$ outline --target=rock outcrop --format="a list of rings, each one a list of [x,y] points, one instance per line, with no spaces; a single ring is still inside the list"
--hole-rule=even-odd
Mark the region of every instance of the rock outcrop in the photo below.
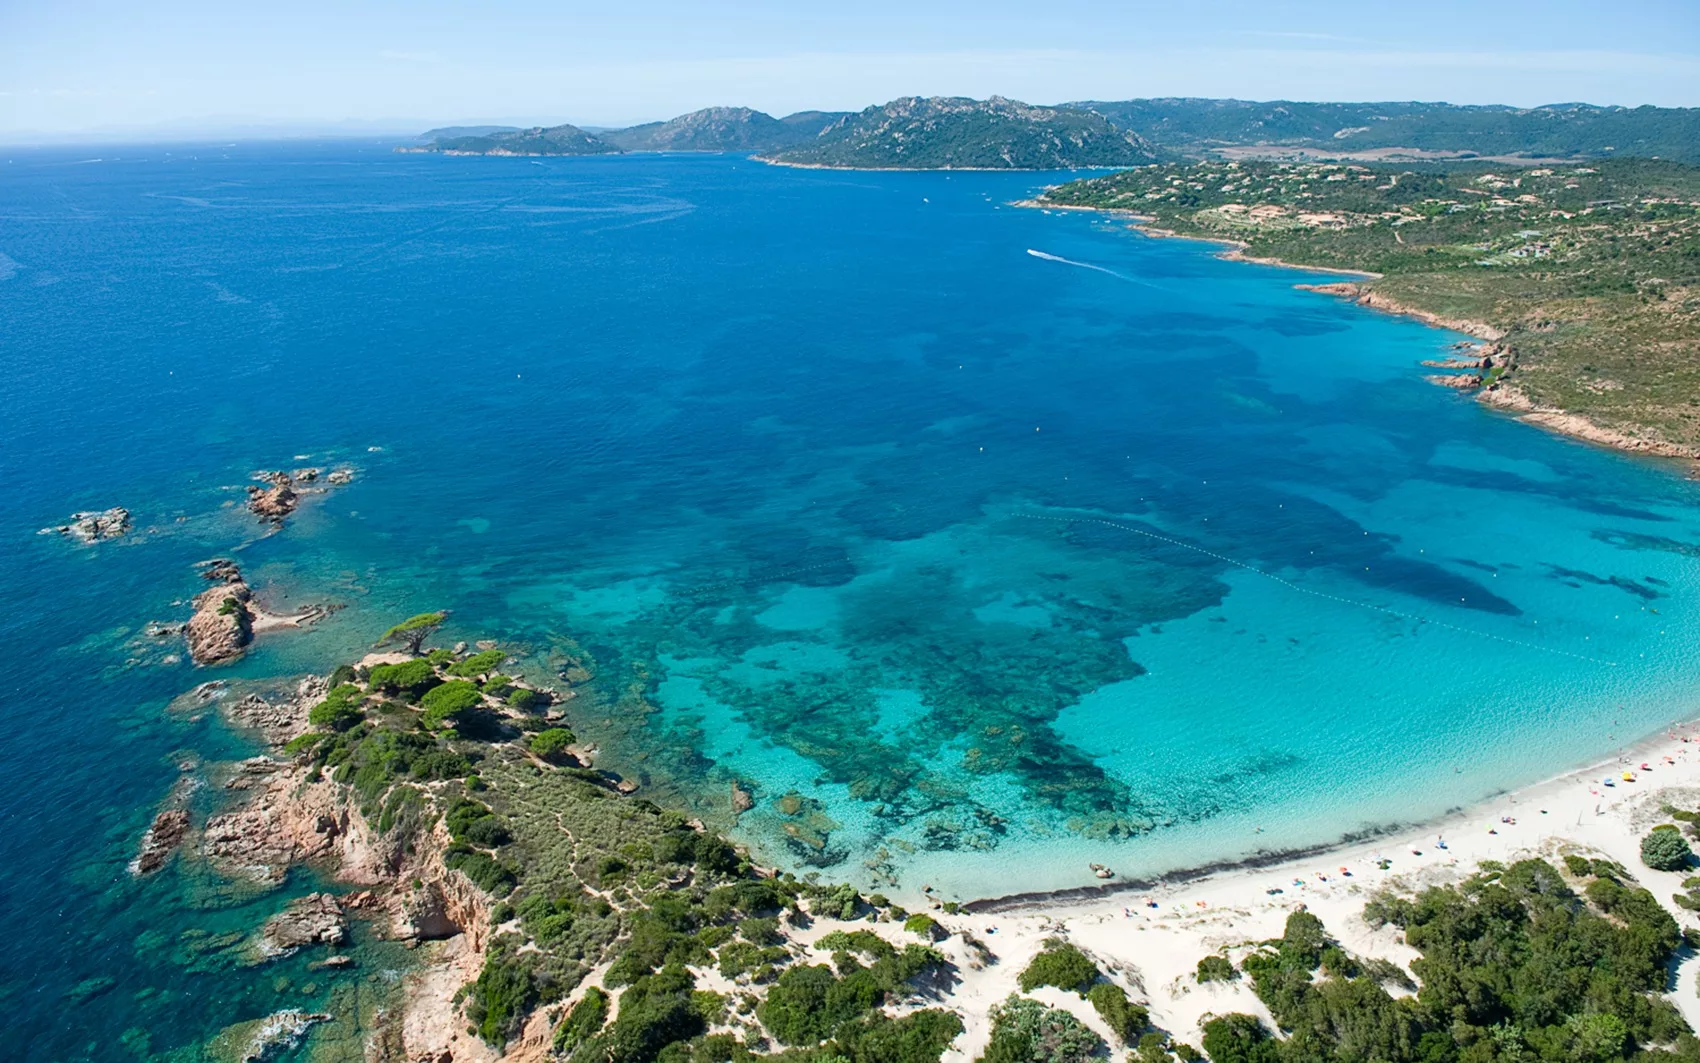
[[[290,474],[282,471],[261,473],[258,479],[269,486],[263,487],[250,485],[247,489],[249,510],[262,519],[271,522],[280,522],[295,510],[299,502],[299,497],[294,489],[294,481]]]
[[[257,949],[264,958],[288,956],[302,947],[315,944],[340,945],[348,939],[347,918],[337,898],[328,893],[312,893],[294,900],[282,911],[268,919],[262,928]]]
[[[186,837],[191,824],[190,816],[187,810],[174,808],[159,812],[143,837],[138,854],[131,866],[132,872],[139,875],[145,875],[156,871],[165,865],[170,856]]]
[[[186,633],[191,657],[196,664],[207,665],[234,660],[244,653],[253,636],[253,615],[250,605],[252,593],[234,562],[221,560],[209,564],[202,577],[213,582],[213,586],[197,595],[194,600],[195,611],[187,626]]]
[[[291,471],[273,470],[257,472],[254,477],[258,484],[247,487],[247,508],[261,520],[271,523],[280,523],[297,509],[305,493],[322,493],[324,489],[307,487],[320,480],[323,470],[315,467],[305,467]],[[324,476],[325,482],[332,486],[342,486],[352,482],[354,475],[352,468],[339,468]]]
[[[114,507],[107,510],[74,513],[69,524],[41,529],[41,534],[62,534],[84,543],[90,543],[119,537],[130,531],[132,526],[130,512],[122,507]]]

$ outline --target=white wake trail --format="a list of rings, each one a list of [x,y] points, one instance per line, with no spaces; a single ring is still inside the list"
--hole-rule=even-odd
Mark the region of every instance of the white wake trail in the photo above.
[[[1121,280],[1161,290],[1160,286],[1136,277],[1132,277],[1104,267],[1089,263],[1077,261],[1038,250],[1029,248],[1025,251],[1029,255],[1046,261],[1050,261],[1104,273]]]

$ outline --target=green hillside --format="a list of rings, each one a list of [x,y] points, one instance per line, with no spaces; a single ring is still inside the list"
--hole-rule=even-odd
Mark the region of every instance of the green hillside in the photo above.
[[[599,138],[627,151],[775,151],[803,144],[811,140],[841,115],[827,112],[805,112],[782,119],[749,108],[711,107],[689,113],[664,122],[656,122],[602,133]]]
[[[852,168],[910,168],[1051,169],[1133,165],[1154,161],[1157,154],[1138,136],[1118,129],[1099,114],[1063,108],[1037,107],[996,96],[984,101],[956,97],[906,97],[842,118],[828,127],[809,145],[771,154],[772,162]]]
[[[1633,108],[1567,104],[1530,108],[1415,102],[1347,103],[1263,102],[1190,98],[1160,98],[1113,102],[1089,101],[1065,105],[1092,110],[1163,148],[1198,156],[1226,147],[1302,147],[1334,152],[1358,152],[1399,147],[1429,152],[1566,157],[1656,157],[1700,163],[1700,108]]]
[[[564,124],[548,128],[538,127],[511,132],[496,132],[485,135],[440,138],[420,150],[453,154],[557,156],[562,155],[587,155],[617,153],[620,148],[575,126]]]

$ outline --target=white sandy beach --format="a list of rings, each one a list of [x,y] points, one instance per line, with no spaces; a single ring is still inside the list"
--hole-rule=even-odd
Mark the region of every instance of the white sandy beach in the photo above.
[[[1601,854],[1624,865],[1685,927],[1700,926],[1695,915],[1670,903],[1686,874],[1652,871],[1639,861],[1639,838],[1663,818],[1661,805],[1700,806],[1700,728],[1690,725],[1638,745],[1619,757],[1507,794],[1432,824],[1321,854],[1263,867],[1233,869],[1147,893],[1123,892],[1086,900],[1038,899],[1001,912],[938,916],[945,926],[977,936],[999,960],[976,971],[959,935],[943,945],[959,965],[962,980],[946,1002],[962,1012],[967,1029],[945,1060],[973,1060],[988,1042],[990,1007],[1017,990],[1017,977],[1048,937],[1063,937],[1086,951],[1137,1000],[1148,1004],[1154,1025],[1197,1047],[1205,1018],[1234,1010],[1269,1017],[1245,981],[1199,985],[1193,976],[1200,957],[1226,949],[1237,961],[1245,945],[1279,936],[1288,914],[1302,906],[1315,914],[1351,953],[1407,963],[1416,956],[1393,926],[1374,931],[1360,918],[1364,902],[1382,888],[1410,892],[1464,878],[1483,860],[1509,861],[1534,855],[1555,859],[1562,853]],[[1695,960],[1684,963],[1670,998],[1692,1026],[1700,1029]],[[1054,1006],[1066,1007],[1102,1035],[1110,1034],[1087,1003],[1070,993],[1046,989],[1032,995]]]

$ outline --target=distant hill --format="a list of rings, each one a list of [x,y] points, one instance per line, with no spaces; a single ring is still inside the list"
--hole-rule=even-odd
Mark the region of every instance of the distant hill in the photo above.
[[[1034,106],[996,96],[984,101],[958,97],[906,97],[838,119],[821,132],[811,144],[770,154],[772,162],[854,168],[902,168],[1057,169],[1135,165],[1155,161],[1157,155],[1142,137],[1118,129],[1102,115],[1085,110]]]
[[[806,143],[843,113],[805,112],[779,119],[760,111],[739,107],[710,107],[668,120],[604,132],[599,137],[627,151],[774,151]]]
[[[407,150],[456,154],[562,156],[619,153],[618,147],[575,126],[564,124],[558,126],[494,132],[482,135],[439,137],[427,146]]]
[[[1094,111],[1165,149],[1197,157],[1230,147],[1299,147],[1341,153],[1400,147],[1431,152],[1463,152],[1484,155],[1565,156],[1636,156],[1700,162],[1700,108],[1632,108],[1563,104],[1523,109],[1504,106],[1468,106],[1421,102],[1343,103],[1262,102],[1190,98],[1158,98],[1114,102],[1086,101],[1065,105]]]
[[[493,125],[468,125],[441,127],[429,130],[419,135],[417,139],[423,142],[429,142],[446,139],[487,136],[498,133],[521,132],[520,127]]]

